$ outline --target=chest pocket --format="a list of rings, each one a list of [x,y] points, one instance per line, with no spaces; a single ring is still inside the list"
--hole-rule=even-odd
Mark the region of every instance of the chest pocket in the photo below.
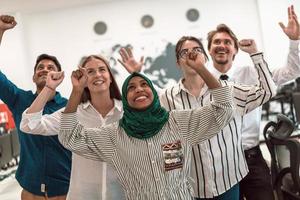
[[[182,145],[180,140],[178,140],[172,143],[162,144],[163,157],[164,163],[164,170],[167,171],[173,170],[176,169],[181,169],[183,166],[184,161],[184,157]]]

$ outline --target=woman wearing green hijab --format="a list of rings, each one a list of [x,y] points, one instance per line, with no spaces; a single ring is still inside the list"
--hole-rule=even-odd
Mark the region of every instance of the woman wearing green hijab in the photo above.
[[[194,52],[190,52],[187,61],[191,67],[195,69],[204,80],[211,90],[214,100],[210,105],[193,110],[177,111],[167,112],[160,104],[157,93],[153,87],[151,81],[146,77],[138,73],[131,74],[125,81],[122,88],[122,98],[124,114],[120,121],[101,128],[86,128],[79,123],[75,112],[80,101],[81,94],[85,86],[85,71],[82,70],[83,76],[79,77],[72,77],[73,89],[68,103],[61,119],[61,124],[59,138],[61,142],[65,147],[78,154],[91,159],[100,160],[110,163],[117,170],[118,178],[123,187],[127,199],[141,199],[145,200],[170,199],[192,199],[192,190],[188,178],[192,146],[212,137],[224,127],[231,119],[233,112],[232,100],[229,87],[221,87],[219,83],[208,71],[205,67],[202,56]]]

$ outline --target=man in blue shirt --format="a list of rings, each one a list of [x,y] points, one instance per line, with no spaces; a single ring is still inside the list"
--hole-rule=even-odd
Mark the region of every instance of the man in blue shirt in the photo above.
[[[61,71],[61,67],[56,57],[45,54],[38,56],[34,69],[33,81],[36,85],[37,90],[35,94],[31,91],[26,91],[19,88],[13,83],[0,71],[0,98],[9,108],[12,111],[19,135],[20,147],[21,149],[19,166],[16,173],[16,178],[23,189],[21,196],[21,200],[28,200],[47,199],[51,200],[62,199],[66,199],[66,195],[68,191],[71,167],[71,153],[62,146],[59,142],[57,136],[43,136],[26,134],[19,130],[19,127],[23,111],[30,106],[36,97],[41,91],[45,85],[48,72],[53,71]],[[44,109],[43,114],[50,114],[65,106],[68,99],[62,98],[58,92],[53,92],[53,96],[48,101]],[[13,17],[1,15],[0,18],[0,42],[5,31],[14,27],[16,23]]]

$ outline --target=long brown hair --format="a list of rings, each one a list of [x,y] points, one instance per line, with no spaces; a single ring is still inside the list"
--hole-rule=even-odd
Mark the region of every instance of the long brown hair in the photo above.
[[[85,67],[85,66],[89,61],[93,59],[97,59],[103,61],[107,67],[108,71],[110,75],[111,81],[109,88],[110,94],[110,98],[113,99],[121,100],[121,94],[115,79],[111,71],[110,65],[109,64],[107,60],[103,57],[99,55],[90,55],[82,60],[82,62],[80,65],[81,67]],[[91,100],[91,97],[89,89],[86,87],[83,92],[81,99],[82,104],[83,103],[89,101],[87,100]]]

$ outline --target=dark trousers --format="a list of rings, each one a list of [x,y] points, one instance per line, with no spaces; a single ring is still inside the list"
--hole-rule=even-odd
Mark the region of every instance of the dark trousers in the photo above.
[[[248,164],[249,172],[245,178],[240,182],[240,199],[243,199],[244,197],[248,200],[274,200],[274,196],[272,187],[271,183],[271,179],[270,170],[266,163],[266,162],[263,157],[260,149],[258,145],[255,147],[248,150],[245,150],[245,154],[247,163]]]
[[[239,198],[239,184],[238,184],[234,185],[234,186],[224,193],[216,197],[212,198],[195,198],[195,200],[238,200]]]

